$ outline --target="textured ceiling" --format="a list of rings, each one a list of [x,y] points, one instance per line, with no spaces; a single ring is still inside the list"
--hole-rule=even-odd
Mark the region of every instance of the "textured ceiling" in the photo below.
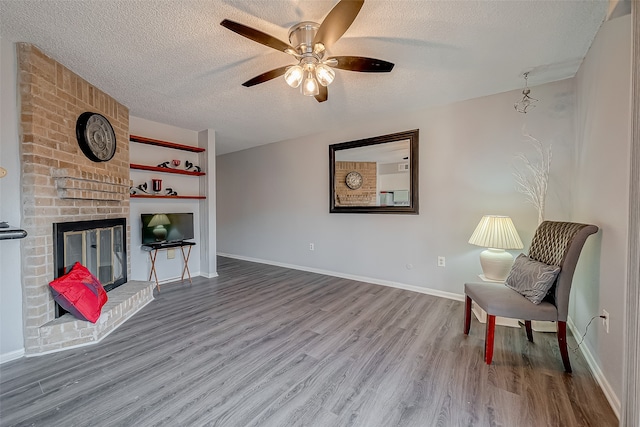
[[[247,89],[240,84],[262,72],[293,63],[291,57],[242,37],[218,25],[225,17],[255,28],[287,42],[288,28],[301,20],[321,22],[337,1],[276,0],[128,1],[103,0],[0,0],[0,36],[5,40],[31,43],[87,80],[128,106],[132,115],[196,131],[215,128],[218,155],[276,141],[308,135],[352,121],[473,98],[520,88],[524,71],[531,71],[529,83],[535,85],[574,76],[607,12],[608,1],[567,0],[483,1],[367,0],[352,26],[330,51],[330,55],[353,55],[379,58],[397,64],[390,74],[357,73],[337,69],[335,81],[329,86],[329,100],[321,104],[291,88],[280,78]]]

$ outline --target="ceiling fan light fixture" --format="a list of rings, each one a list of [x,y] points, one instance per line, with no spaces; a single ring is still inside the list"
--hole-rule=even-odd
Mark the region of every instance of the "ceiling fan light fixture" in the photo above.
[[[335,71],[327,65],[323,64],[318,64],[316,67],[316,76],[320,85],[327,86],[332,83],[335,77]]]
[[[275,37],[254,28],[226,19],[220,22],[222,26],[248,39],[296,58],[298,63],[294,65],[285,65],[263,73],[243,83],[243,87],[250,87],[283,76],[288,85],[295,88],[300,87],[300,91],[304,96],[314,96],[317,102],[324,102],[328,100],[328,91],[326,87],[333,82],[335,75],[333,68],[358,72],[373,73],[388,73],[394,68],[393,63],[373,58],[354,56],[325,57],[335,42],[339,40],[350,27],[360,12],[365,0],[333,0],[334,6],[325,17],[321,24],[309,21],[304,21],[293,25],[289,30],[289,43],[284,42]]]
[[[318,83],[315,78],[311,72],[309,72],[302,86],[302,94],[306,96],[315,96],[319,94],[319,90]]]
[[[291,67],[286,71],[284,76],[285,80],[290,87],[295,88],[299,87],[303,79],[304,75],[303,69],[300,65],[296,65]]]

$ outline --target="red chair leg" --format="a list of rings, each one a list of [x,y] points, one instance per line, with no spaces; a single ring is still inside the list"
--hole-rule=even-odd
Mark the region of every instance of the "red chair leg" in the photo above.
[[[494,340],[495,328],[496,316],[494,315],[487,314],[487,323],[485,343],[485,360],[486,364],[490,365],[492,361],[493,354]]]
[[[471,315],[472,301],[470,297],[466,295],[465,306],[464,334],[467,335],[469,334],[471,321]]]
[[[526,320],[525,321],[525,327],[527,335],[527,337],[530,342],[534,342],[533,337],[531,322],[532,321]]]
[[[569,358],[567,346],[566,335],[566,322],[562,321],[557,321],[557,334],[559,347],[563,362],[566,373],[571,373],[572,371]]]

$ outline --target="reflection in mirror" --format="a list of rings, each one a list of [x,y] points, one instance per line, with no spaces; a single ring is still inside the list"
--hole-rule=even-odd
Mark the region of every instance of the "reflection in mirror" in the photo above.
[[[330,150],[330,212],[361,213],[418,213],[418,129],[394,134],[331,145]]]

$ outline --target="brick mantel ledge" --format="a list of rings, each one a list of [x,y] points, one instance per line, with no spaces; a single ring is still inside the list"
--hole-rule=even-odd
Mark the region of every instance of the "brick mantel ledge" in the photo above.
[[[51,172],[52,176],[55,180],[58,196],[63,199],[78,199],[91,200],[114,201],[122,201],[129,197],[129,192],[131,185],[131,180],[112,176],[65,168],[52,168]]]

